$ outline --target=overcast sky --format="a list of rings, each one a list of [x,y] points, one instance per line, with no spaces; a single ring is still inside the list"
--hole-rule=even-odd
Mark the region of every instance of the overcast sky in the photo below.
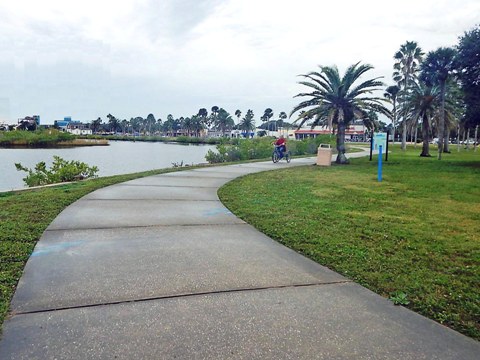
[[[101,117],[105,122],[108,112],[121,119],[152,114],[165,120],[170,112],[175,117],[196,115],[199,108],[223,107],[232,114],[239,108],[244,115],[247,109],[253,109],[257,124],[266,107],[273,108],[275,116],[282,111],[289,112],[300,100],[292,97],[303,89],[297,76],[317,69],[317,65],[337,65],[342,73],[348,65],[361,61],[375,66],[369,77],[384,76],[384,81],[390,86],[394,53],[407,40],[417,41],[426,53],[442,46],[454,46],[462,34],[480,22],[480,1],[476,0],[362,0],[339,0],[333,1],[307,0],[156,0],[5,0],[0,3],[0,120],[16,124],[17,118],[38,114],[44,124],[68,116],[86,122]]]

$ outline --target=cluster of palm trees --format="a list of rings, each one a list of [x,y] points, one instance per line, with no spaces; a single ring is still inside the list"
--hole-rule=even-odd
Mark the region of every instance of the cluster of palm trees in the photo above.
[[[246,137],[256,128],[253,110],[249,109],[242,118],[242,110],[237,109],[234,114],[237,119],[236,124],[230,113],[224,109],[217,106],[213,106],[210,113],[204,108],[199,109],[198,113],[189,117],[174,118],[170,113],[165,121],[150,114],[145,118],[139,117],[121,120],[111,114],[107,115],[107,122],[104,123],[102,119],[98,118],[90,123],[90,127],[94,133],[100,133],[105,132],[110,133],[133,134],[152,135],[157,134],[174,137],[181,135],[193,137],[201,137],[207,135],[209,131],[225,136],[232,130],[238,130]],[[272,108],[267,108],[261,118],[264,123],[262,126],[266,129],[273,130],[277,130],[285,124],[284,120],[288,117],[285,112],[280,112],[278,116],[279,120],[270,120],[274,114]]]
[[[210,131],[214,131],[220,133],[224,136],[232,129],[237,129],[245,133],[247,133],[255,129],[255,123],[253,111],[249,109],[244,117],[241,118],[242,112],[239,110],[234,111],[238,121],[236,125],[231,115],[224,109],[217,106],[213,106],[209,115],[206,108],[199,109],[198,113],[189,117],[174,118],[170,113],[165,121],[159,118],[157,120],[153,114],[149,114],[146,118],[136,117],[129,120],[124,119],[122,120],[110,114],[107,115],[108,121],[104,123],[102,119],[98,118],[90,123],[90,127],[94,133],[106,132],[111,133],[134,134],[150,135],[159,134],[167,136],[176,136],[181,135],[198,137],[206,135]]]
[[[423,144],[420,156],[429,156],[429,143],[436,133],[438,140],[438,159],[441,159],[443,152],[448,152],[450,133],[456,128],[458,144],[460,136],[460,126],[465,131],[472,117],[478,121],[478,113],[472,112],[469,119],[464,116],[469,107],[462,101],[474,91],[478,91],[480,80],[480,65],[477,58],[471,65],[471,55],[459,59],[456,48],[448,48],[442,47],[425,55],[416,42],[407,40],[394,55],[394,66],[393,79],[397,84],[385,88],[383,97],[373,96],[376,92],[383,90],[384,84],[377,77],[359,83],[360,77],[373,68],[371,65],[358,63],[349,67],[341,77],[336,66],[320,66],[320,70],[301,75],[305,80],[298,82],[307,87],[308,91],[295,95],[304,99],[301,103],[294,107],[289,116],[297,113],[295,121],[300,126],[307,122],[313,127],[318,125],[327,127],[336,133],[338,154],[336,162],[342,164],[348,162],[345,156],[345,128],[356,120],[363,121],[369,130],[378,128],[378,114],[383,114],[392,120],[394,140],[396,128],[401,128],[402,140],[402,149],[406,150],[407,134],[415,134],[415,144],[417,140],[417,131],[420,127]],[[480,27],[467,35],[472,37],[478,41],[469,41],[468,46],[472,47],[477,46],[480,41]],[[471,88],[466,87],[465,73],[473,79]],[[479,107],[477,97],[469,96],[477,101],[470,108]],[[392,110],[386,108],[386,102],[392,104]]]
[[[393,78],[397,85],[391,86],[386,89],[385,96],[391,100],[394,105],[392,113],[392,119],[395,123],[399,117],[402,128],[402,149],[406,148],[407,133],[415,134],[415,144],[417,140],[417,132],[420,126],[423,143],[421,156],[430,156],[429,149],[430,141],[436,132],[438,139],[438,159],[442,159],[442,152],[449,152],[449,139],[451,130],[455,129],[459,124],[462,109],[459,82],[454,76],[457,69],[456,52],[454,48],[441,47],[434,51],[429,52],[426,56],[415,41],[407,41],[394,56],[395,60]]]

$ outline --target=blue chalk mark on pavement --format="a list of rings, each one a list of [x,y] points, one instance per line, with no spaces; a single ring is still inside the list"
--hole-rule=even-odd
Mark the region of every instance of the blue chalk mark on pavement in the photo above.
[[[44,255],[48,255],[52,253],[55,253],[64,251],[78,246],[82,244],[84,241],[75,241],[71,242],[66,242],[58,244],[41,246],[32,253],[32,257]]]
[[[205,216],[209,216],[224,215],[232,215],[232,214],[228,209],[224,208],[216,208],[218,209],[213,209],[208,211],[204,213]]]

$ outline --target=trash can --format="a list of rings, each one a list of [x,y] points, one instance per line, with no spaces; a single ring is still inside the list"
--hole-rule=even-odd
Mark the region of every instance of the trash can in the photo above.
[[[332,154],[332,150],[330,144],[322,144],[318,147],[317,156],[317,160],[316,164],[320,166],[330,166],[331,164]]]

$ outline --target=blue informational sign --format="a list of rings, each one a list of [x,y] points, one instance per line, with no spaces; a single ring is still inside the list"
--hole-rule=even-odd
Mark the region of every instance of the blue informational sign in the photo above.
[[[382,148],[385,152],[387,141],[387,133],[374,133],[373,140],[373,150],[379,150],[379,146],[382,146]]]

